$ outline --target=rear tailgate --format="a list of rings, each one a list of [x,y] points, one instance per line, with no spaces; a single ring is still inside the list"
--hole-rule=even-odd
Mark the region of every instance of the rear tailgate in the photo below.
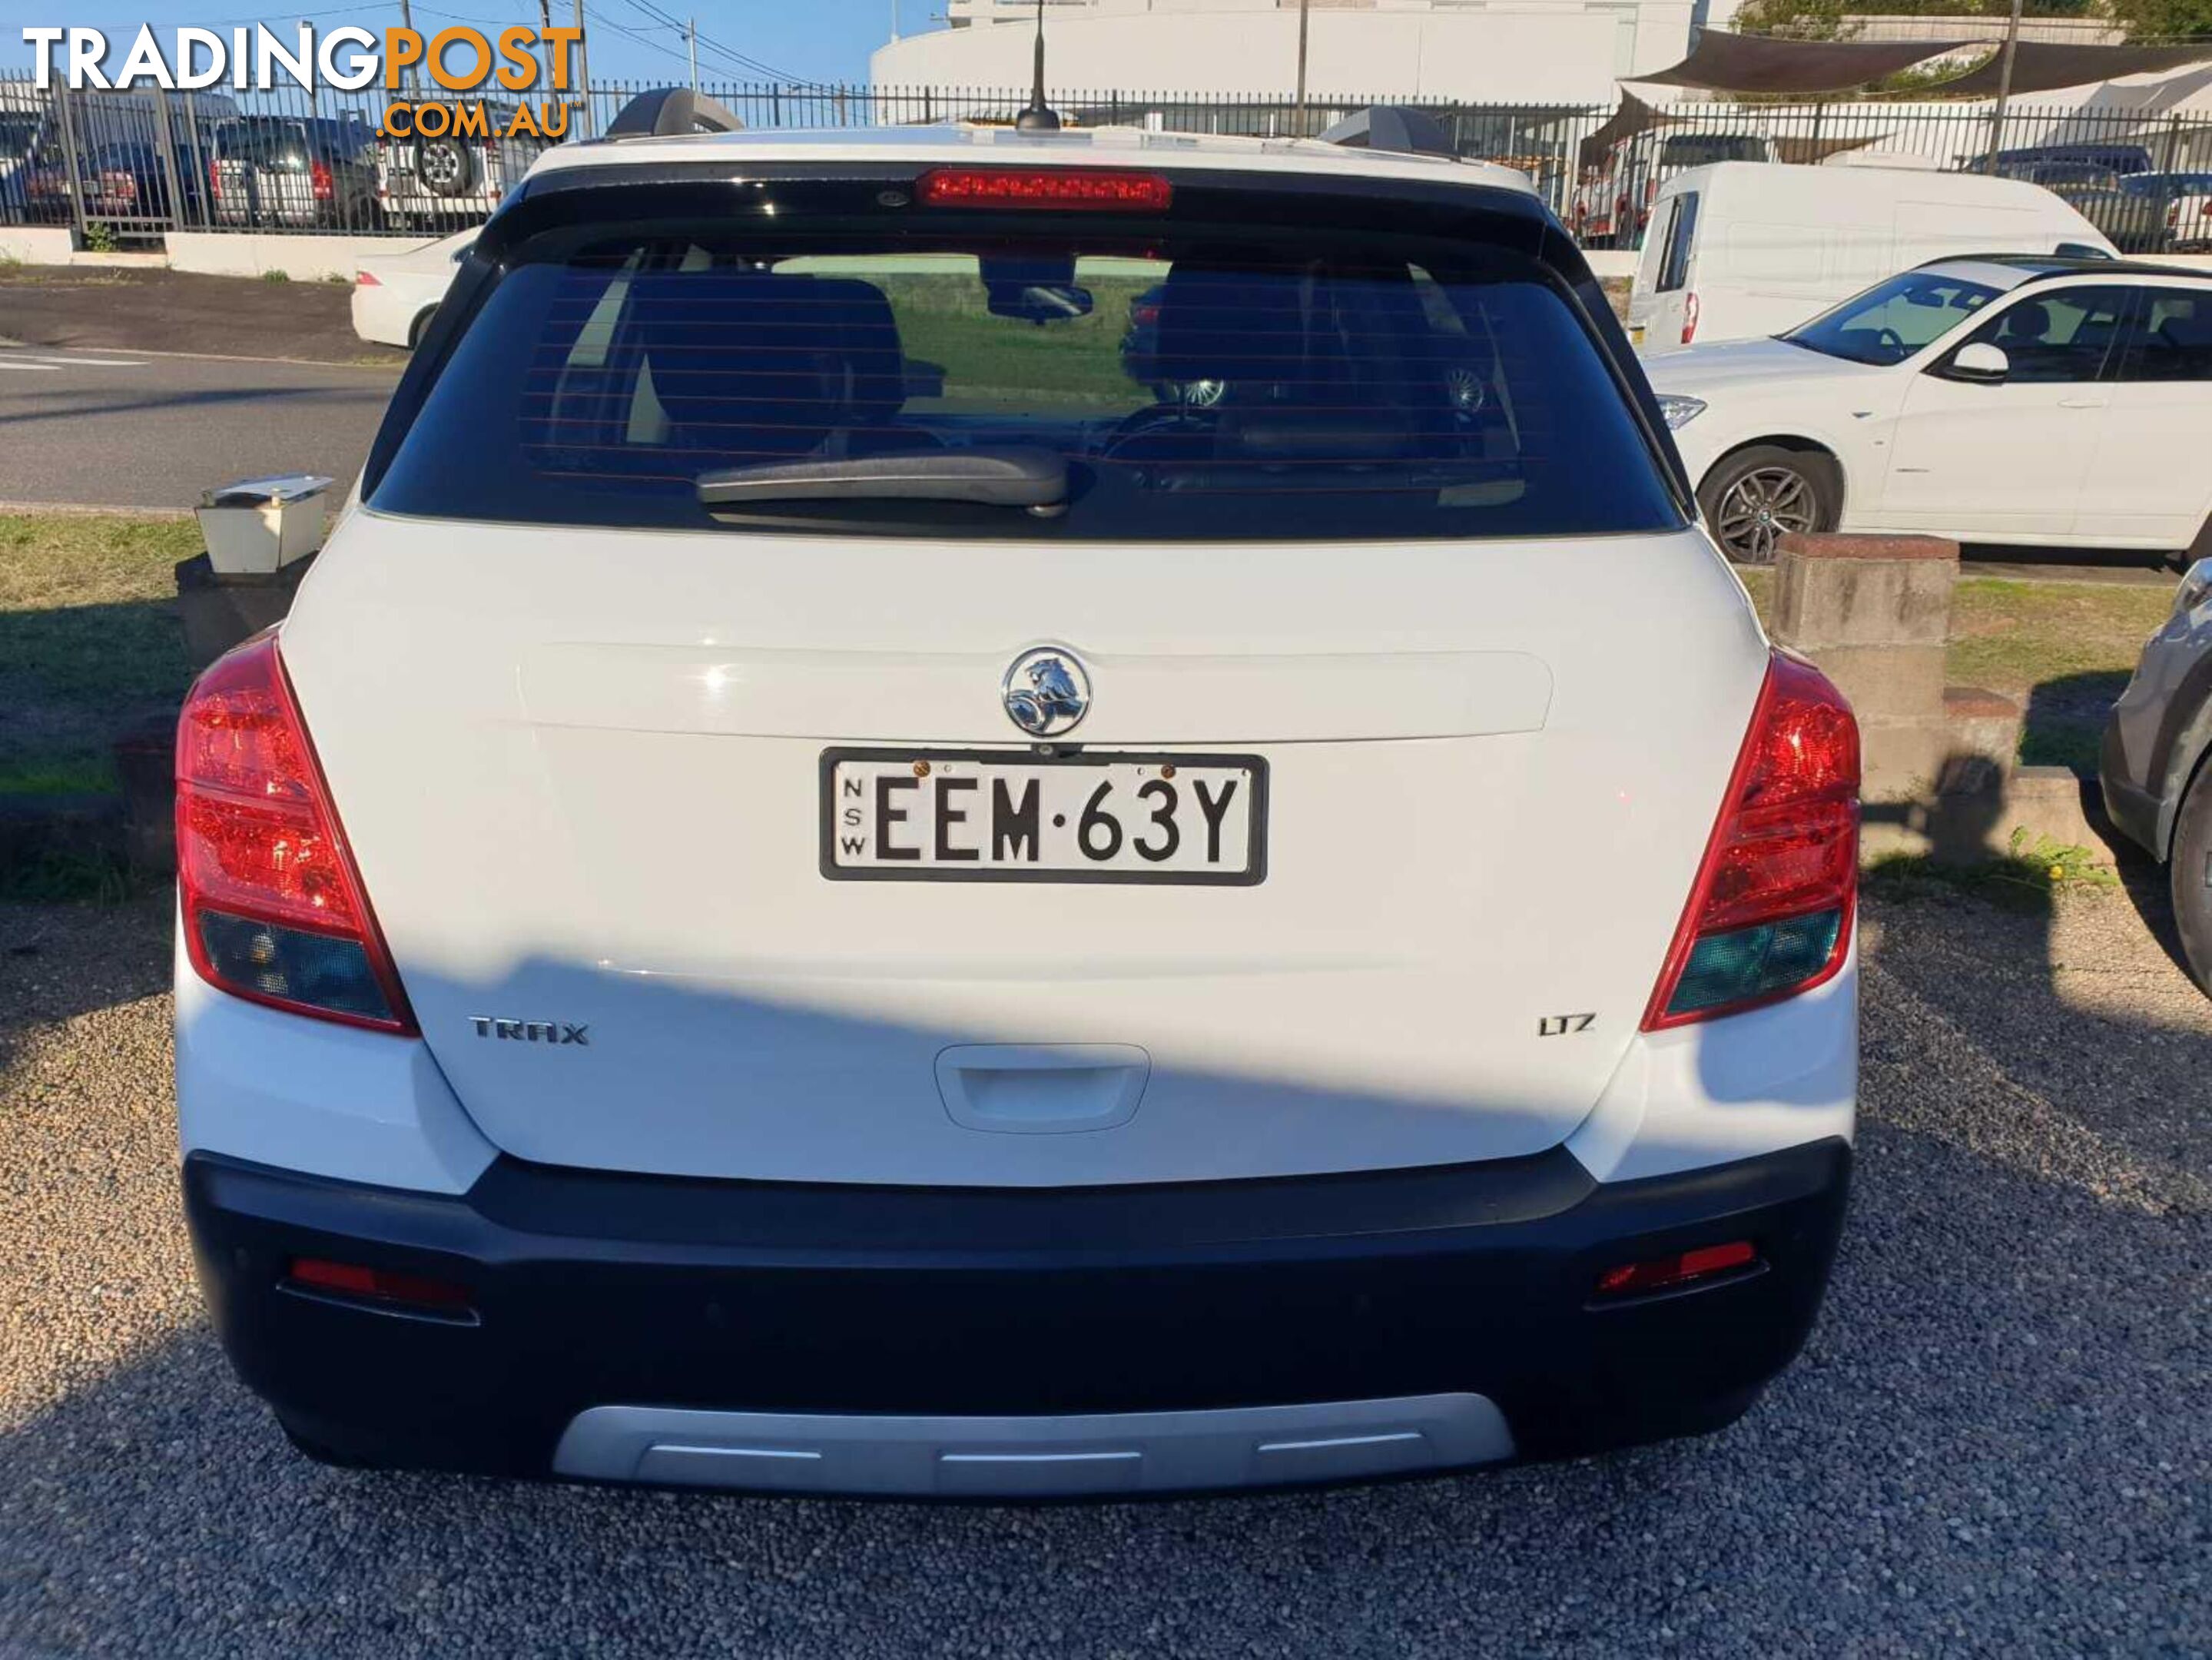
[[[1157,546],[1115,552],[1126,581],[1098,581],[1085,560],[970,546],[444,526],[356,515],[286,627],[286,654],[367,882],[432,1050],[485,1134],[518,1156],[561,1164],[793,1180],[1018,1184],[1166,1181],[1504,1158],[1553,1146],[1588,1113],[1634,1031],[1679,915],[1765,668],[1764,648],[1731,578],[1695,538],[1505,544]],[[1094,703],[1080,733],[1091,751],[1190,751],[1258,757],[1268,776],[1266,879],[1255,887],[827,881],[820,872],[821,756],[838,745],[1019,748],[999,680],[1019,650],[1047,639],[1071,645],[1091,672]],[[984,1134],[956,1122],[946,1051],[972,1046],[1105,1045],[1083,1088],[1142,1090],[1133,1118],[1096,1134]],[[1014,1068],[1013,1116],[1034,1083],[1036,1128],[1067,1107],[1066,1079],[1039,1078],[1054,1055],[967,1057]],[[499,1021],[584,1030],[582,1043],[499,1037]]]

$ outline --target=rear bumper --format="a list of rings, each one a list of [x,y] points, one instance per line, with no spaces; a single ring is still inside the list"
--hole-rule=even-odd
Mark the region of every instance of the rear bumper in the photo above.
[[[185,1162],[184,1192],[202,1286],[234,1365],[298,1434],[350,1458],[407,1466],[803,1490],[1019,1495],[1260,1484],[1571,1454],[1718,1427],[1739,1414],[1798,1351],[1817,1310],[1844,1210],[1850,1153],[1835,1140],[1698,1172],[1600,1185],[1565,1151],[1495,1164],[1281,1181],[1061,1191],[894,1189],[686,1181],[551,1170],[501,1158],[459,1198],[353,1186],[195,1152]],[[296,1256],[321,1257],[461,1283],[471,1294],[467,1317],[428,1318],[309,1294],[285,1282]],[[1759,1266],[1693,1288],[1630,1302],[1593,1303],[1594,1282],[1607,1267],[1743,1237],[1757,1243]]]

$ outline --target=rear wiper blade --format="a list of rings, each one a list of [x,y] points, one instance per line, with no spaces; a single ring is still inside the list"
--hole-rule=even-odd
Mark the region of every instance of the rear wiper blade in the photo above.
[[[1062,507],[1068,495],[1068,466],[1064,456],[1039,446],[915,451],[888,455],[759,464],[702,473],[696,480],[696,498],[706,507],[744,507],[757,503],[811,500],[895,500],[948,502],[1044,510]]]

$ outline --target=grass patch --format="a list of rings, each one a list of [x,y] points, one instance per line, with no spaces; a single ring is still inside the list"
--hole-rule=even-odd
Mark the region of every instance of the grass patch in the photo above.
[[[1154,401],[1122,371],[1120,346],[1128,325],[1129,301],[1152,284],[1143,278],[1086,277],[1082,284],[1093,294],[1094,309],[1085,317],[1041,325],[989,315],[984,309],[980,283],[974,277],[890,273],[872,277],[890,301],[907,356],[944,367],[948,402],[995,392],[1018,394],[1024,407],[1036,408],[1041,398],[1137,408]]]
[[[121,861],[111,856],[51,852],[40,858],[0,868],[0,899],[37,902],[86,901],[109,904],[120,903],[146,890],[146,885]]]
[[[2039,836],[2030,839],[2025,828],[2014,830],[2005,856],[1975,865],[1944,864],[1923,855],[1896,854],[1875,860],[1863,870],[1862,882],[1870,895],[1893,900],[1908,900],[1943,894],[1965,894],[2016,912],[2046,915],[2060,894],[2108,892],[2120,886],[2117,873],[2095,850]]]
[[[143,520],[91,515],[0,515],[0,794],[114,789],[109,749],[120,731],[174,708],[192,678],[174,607],[173,565],[201,548],[197,526],[190,520]]]

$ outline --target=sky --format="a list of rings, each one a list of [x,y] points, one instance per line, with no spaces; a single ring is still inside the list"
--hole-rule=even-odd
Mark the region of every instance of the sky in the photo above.
[[[779,80],[865,82],[869,53],[889,39],[895,5],[902,33],[928,28],[943,0],[583,0],[592,77],[666,83],[688,81],[689,70],[681,21],[696,10],[702,80]],[[301,11],[252,13],[252,0],[29,0],[0,40],[0,74],[28,70],[33,56],[19,32],[26,24],[97,27],[108,34],[112,67],[143,22],[152,24],[165,53],[173,56],[173,29],[187,24],[223,29],[242,23],[308,21],[320,27],[358,26],[374,30],[399,26],[398,0],[297,0]],[[425,31],[458,22],[492,27],[538,21],[538,0],[422,0],[414,5],[416,25]],[[575,0],[550,0],[556,26],[572,23]]]

